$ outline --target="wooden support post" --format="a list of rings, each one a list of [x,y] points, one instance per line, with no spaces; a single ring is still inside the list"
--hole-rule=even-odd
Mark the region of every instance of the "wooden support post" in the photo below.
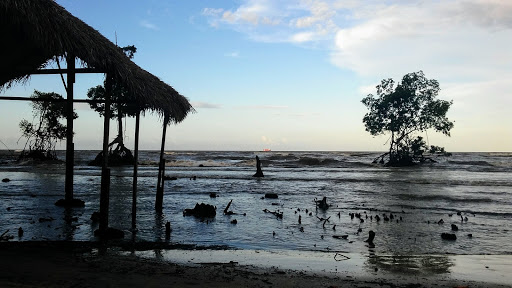
[[[136,210],[137,200],[137,191],[138,163],[139,141],[139,137],[140,115],[140,110],[136,113],[135,133],[134,156],[134,169],[133,180],[132,207],[132,230],[135,231],[136,229],[136,214],[137,208]]]
[[[169,121],[169,117],[170,116],[166,115],[164,116],[163,127],[162,140],[161,144],[160,159],[158,176],[157,185],[157,191],[155,204],[155,208],[158,213],[162,212],[163,201],[164,183],[165,164],[164,155],[166,132],[166,131]]]
[[[66,163],[65,186],[65,203],[71,203],[73,199],[73,195],[74,155],[73,130],[73,88],[75,80],[75,75],[74,71],[75,67],[75,56],[69,53],[66,58],[67,62],[67,68],[68,72],[67,77],[67,94],[66,107],[67,119],[66,142]]]
[[[110,177],[110,170],[108,167],[108,151],[110,120],[110,101],[112,81],[111,77],[107,73],[106,77],[105,90],[106,88],[105,99],[104,126],[103,145],[103,157],[102,170],[101,183],[100,206],[100,218],[99,229],[100,233],[104,232],[108,229],[109,206],[109,199]]]
[[[108,226],[109,210],[109,205],[110,173],[110,169],[106,167],[102,167],[101,181],[100,208],[100,218],[99,229],[100,235],[107,230]]]

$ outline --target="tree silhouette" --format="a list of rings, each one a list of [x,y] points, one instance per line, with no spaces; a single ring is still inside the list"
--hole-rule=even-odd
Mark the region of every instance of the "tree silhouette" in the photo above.
[[[19,158],[27,157],[42,160],[53,160],[57,159],[55,151],[56,142],[66,139],[67,126],[59,122],[67,118],[67,110],[65,106],[64,98],[60,95],[54,92],[46,93],[35,90],[31,97],[39,100],[32,103],[34,117],[32,123],[24,119],[19,123],[22,134],[27,140],[25,147],[28,145],[29,150],[22,153]],[[73,119],[78,118],[77,114],[73,111]]]
[[[124,117],[129,116],[134,117],[137,112],[137,108],[124,101],[129,97],[126,87],[113,80],[110,88],[111,94],[110,96],[111,102],[110,108],[111,112],[111,119],[117,118],[118,126],[118,136],[108,145],[110,147],[117,143],[116,149],[110,151],[109,156],[112,160],[108,161],[113,165],[122,165],[133,164],[134,159],[130,150],[126,148],[124,144],[123,125],[122,121]],[[103,86],[99,85],[88,90],[87,97],[93,100],[97,100],[104,101],[105,99],[107,81],[105,79]],[[90,102],[90,107],[104,117],[105,109],[105,103],[97,102]],[[131,60],[136,52],[136,47],[132,45],[120,48]],[[101,165],[102,152],[100,153],[95,160],[90,163],[92,165]]]
[[[389,160],[386,164],[392,166],[399,166],[410,165],[426,160],[423,152],[445,152],[444,148],[436,146],[427,147],[421,136],[414,137],[415,133],[421,132],[431,129],[449,136],[454,124],[445,116],[453,102],[436,99],[440,90],[438,81],[433,79],[427,79],[422,71],[406,74],[396,86],[392,79],[383,79],[377,87],[377,95],[370,94],[361,101],[369,110],[362,119],[367,131],[374,136],[391,133],[389,152],[379,156],[381,163],[385,162],[383,157],[388,156]]]

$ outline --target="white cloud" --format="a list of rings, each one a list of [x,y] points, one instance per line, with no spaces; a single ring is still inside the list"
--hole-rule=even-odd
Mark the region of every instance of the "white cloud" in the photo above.
[[[203,13],[213,26],[230,28],[245,34],[255,41],[268,42],[288,42],[298,44],[321,42],[331,51],[332,64],[357,72],[361,75],[380,76],[383,72],[399,75],[422,69],[429,75],[433,67],[445,67],[433,72],[449,75],[458,75],[462,73],[464,77],[477,77],[494,70],[494,65],[503,70],[509,69],[504,60],[510,56],[510,44],[512,24],[512,1],[504,0],[477,0],[413,1],[391,0],[386,2],[375,0],[362,1],[312,0],[294,1],[244,0],[239,6],[229,10],[209,8],[204,8]]]
[[[220,8],[204,8],[201,14],[210,18],[210,24],[215,27],[217,27],[221,24],[242,25],[249,25],[253,26],[264,25],[271,26],[280,24],[280,20],[273,15],[273,1],[251,0],[253,1],[246,1],[246,3],[241,5],[236,9],[231,10],[227,10]]]
[[[472,1],[455,1],[452,3],[448,3],[441,6],[446,16],[450,18],[453,21],[460,23],[470,23],[474,25],[499,29],[512,28],[512,2],[507,0],[474,0]]]
[[[207,108],[214,109],[223,108],[220,105],[212,103],[204,102],[191,102],[191,105],[195,108]]]
[[[239,58],[240,56],[239,52],[237,51],[232,51],[234,52],[225,53],[224,56],[234,58]]]
[[[313,40],[315,36],[315,33],[313,32],[303,32],[299,33],[292,35],[290,39],[292,43],[293,42],[298,43],[308,42]]]
[[[139,25],[145,28],[152,30],[159,30],[159,27],[158,27],[154,24],[146,20],[141,20],[139,23]]]
[[[332,19],[336,14],[332,1],[302,1],[299,5],[294,1],[246,0],[237,8],[229,10],[209,8],[204,8],[202,14],[208,18],[211,26],[216,27],[225,26],[246,34],[253,40],[266,42],[294,42],[298,43],[314,41],[329,33],[333,33],[337,27]]]
[[[335,10],[331,9],[330,5],[326,2],[320,1],[311,1],[311,2],[306,9],[310,11],[310,15],[298,18],[293,20],[292,22],[296,27],[300,28],[311,27],[316,24],[322,25],[328,23],[332,17],[336,14]]]
[[[369,77],[374,80],[391,77],[398,81],[405,73],[423,70],[427,77],[439,80],[442,88],[447,83],[460,87],[465,83],[492,81],[506,82],[512,75],[512,64],[509,60],[512,56],[512,37],[511,14],[496,11],[511,11],[512,5],[501,1],[444,1],[442,2],[425,2],[421,5],[395,5],[374,10],[373,13],[363,13],[358,24],[341,29],[335,35],[335,50],[331,53],[331,62],[339,67],[352,70],[360,75]],[[495,92],[502,97],[508,93],[509,88],[499,86],[502,90]]]
[[[222,8],[204,8],[202,12],[203,15],[208,16],[218,16],[220,14],[224,11]]]
[[[269,23],[272,23],[266,15],[270,10],[269,3],[265,3],[268,1],[250,1],[250,3],[241,6],[233,12],[227,10],[223,15],[223,19],[231,23],[236,22],[245,22],[254,25]],[[264,22],[263,19],[267,19]]]

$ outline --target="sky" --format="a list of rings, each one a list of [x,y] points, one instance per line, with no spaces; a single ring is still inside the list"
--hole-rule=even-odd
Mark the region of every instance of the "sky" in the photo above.
[[[367,110],[360,100],[375,90],[382,79],[392,78],[398,82],[405,74],[422,70],[427,78],[439,80],[441,90],[437,98],[454,102],[447,115],[455,124],[450,137],[429,130],[421,135],[432,145],[444,146],[447,151],[512,151],[512,5],[510,0],[363,0],[288,1],[260,0],[211,1],[205,0],[99,1],[56,0],[58,4],[120,46],[134,45],[138,48],[133,61],[174,88],[188,99],[196,110],[181,123],[167,127],[166,150],[281,150],[386,151],[389,136],[372,136],[366,131],[362,120]],[[32,110],[29,102],[2,101],[0,108],[0,149],[19,149],[26,145],[17,124],[23,119],[32,120]],[[74,148],[101,150],[103,120],[85,104],[74,104],[79,117],[74,123]],[[60,77],[53,75],[36,75],[25,85],[18,84],[9,89],[0,91],[3,96],[29,96],[36,90],[66,94]],[[146,114],[141,121],[140,149],[160,149],[162,121],[157,115]],[[74,98],[85,99],[88,88],[103,84],[103,75],[77,75]],[[125,140],[128,148],[133,148],[134,120],[130,117],[126,122]],[[111,139],[116,135],[115,123],[112,123]],[[56,148],[65,148],[65,142]]]

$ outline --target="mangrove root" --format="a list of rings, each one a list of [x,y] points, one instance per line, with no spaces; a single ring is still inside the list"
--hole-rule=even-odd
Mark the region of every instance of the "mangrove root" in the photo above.
[[[283,219],[283,212],[275,211],[271,211],[267,209],[264,209],[263,212],[268,213],[270,213],[274,215],[279,219]]]

